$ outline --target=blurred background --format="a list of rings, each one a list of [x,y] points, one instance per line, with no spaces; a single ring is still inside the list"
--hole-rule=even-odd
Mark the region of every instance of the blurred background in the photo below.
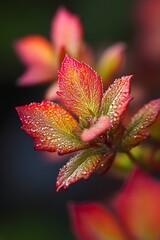
[[[68,202],[74,201],[78,202],[87,201],[101,201],[104,199],[112,197],[116,191],[120,189],[122,182],[117,179],[113,178],[109,175],[100,177],[95,174],[89,181],[82,181],[75,184],[66,191],[62,190],[57,194],[55,188],[56,179],[60,167],[65,163],[67,158],[57,162],[47,160],[45,155],[33,149],[33,140],[25,133],[20,129],[21,123],[14,107],[18,106],[28,104],[34,101],[40,102],[43,98],[44,92],[48,86],[44,85],[31,87],[20,87],[16,86],[16,79],[24,72],[25,67],[18,59],[13,48],[13,43],[18,39],[27,35],[36,34],[42,35],[49,39],[51,20],[59,6],[66,6],[68,10],[80,16],[84,27],[85,41],[93,47],[95,51],[100,48],[118,42],[126,42],[128,49],[128,62],[124,73],[136,75],[135,80],[146,89],[146,98],[158,97],[159,93],[159,78],[160,74],[159,70],[160,56],[160,30],[157,23],[160,19],[157,17],[153,22],[149,29],[142,30],[146,24],[147,20],[139,18],[137,7],[137,2],[143,2],[145,1],[127,0],[120,1],[116,0],[99,0],[89,1],[70,0],[62,1],[48,0],[9,1],[7,0],[1,3],[0,12],[0,27],[1,31],[0,52],[0,85],[1,89],[0,100],[1,109],[0,128],[1,136],[0,140],[1,144],[0,173],[0,239],[5,240],[49,240],[74,239],[70,226],[67,206]],[[149,35],[154,35],[154,39],[149,39],[148,45],[142,41]],[[148,46],[154,47],[151,52],[145,53]],[[160,6],[153,9],[160,16]],[[158,5],[158,1],[153,0],[154,3]],[[151,95],[147,94],[150,89]],[[156,44],[151,41],[156,40]],[[154,26],[155,32],[152,32]],[[148,0],[145,2],[152,2]]]

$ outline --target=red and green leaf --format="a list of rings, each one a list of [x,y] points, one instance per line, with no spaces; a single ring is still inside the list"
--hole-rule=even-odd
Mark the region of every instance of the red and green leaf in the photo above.
[[[59,72],[59,86],[60,92],[59,90],[58,94],[61,100],[73,113],[79,117],[81,116],[85,119],[87,118],[91,118],[98,115],[101,101],[102,97],[102,86],[101,79],[94,71],[94,70],[84,63],[81,63],[74,59],[68,56],[66,56],[63,61],[61,69]]]
[[[139,110],[132,119],[130,124],[128,126],[121,144],[121,148],[126,151],[138,145],[149,136],[149,132],[147,129],[156,119],[157,118],[160,111],[160,99],[156,99],[151,101]]]
[[[23,124],[22,129],[26,131],[31,137],[35,138],[35,149],[40,150],[52,151],[56,151],[60,154],[63,154],[76,151],[77,150],[86,148],[87,145],[74,135],[73,130],[78,128],[78,123],[72,116],[72,115],[63,108],[56,104],[46,101],[41,102],[43,103],[32,103],[28,105],[17,107],[18,114]]]
[[[127,109],[129,103],[132,98],[130,95],[130,84],[131,76],[126,76],[116,80],[114,82],[108,89],[105,93],[103,98],[102,101],[101,109],[102,115],[107,115],[109,118],[112,125],[112,128],[116,128],[119,124],[124,116],[125,113]]]
[[[70,204],[69,207],[69,212],[71,220],[72,226],[73,231],[78,240],[105,240],[107,239],[110,240],[127,240],[128,238],[126,237],[116,219],[111,212],[106,209],[101,205],[96,203],[92,203],[88,204]]]
[[[115,77],[122,68],[124,64],[125,60],[125,55],[126,45],[123,43],[118,43],[111,46],[105,50],[104,51],[98,62],[97,69],[98,74],[102,77],[104,87],[106,90],[106,88],[111,82],[111,81],[115,79]]]
[[[160,220],[160,213],[159,209],[160,197],[160,182],[149,175],[149,174],[145,173],[138,169],[131,175],[124,189],[118,196],[115,202],[115,206],[121,220],[124,225],[132,235],[133,239],[158,240],[160,239],[160,230],[159,226]]]
[[[82,151],[69,160],[65,166],[63,166],[63,167],[59,173],[57,180],[56,187],[57,185],[57,191],[58,191],[62,188],[66,189],[72,184],[82,179],[88,179],[91,175],[91,174],[95,172],[100,162],[107,153],[106,154],[106,150],[100,148],[94,149],[96,148],[91,148]]]

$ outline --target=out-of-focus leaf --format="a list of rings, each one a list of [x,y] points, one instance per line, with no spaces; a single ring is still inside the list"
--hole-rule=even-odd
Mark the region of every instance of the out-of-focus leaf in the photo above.
[[[23,75],[18,78],[18,85],[23,86],[31,86],[33,85],[45,83],[52,80],[55,76],[55,69],[53,67],[41,66],[32,66],[34,67],[29,67]]]
[[[69,160],[66,165],[62,167],[61,171],[60,171],[58,176],[56,185],[57,187],[57,191],[58,191],[62,188],[67,189],[71,184],[76,182],[82,179],[87,179],[89,178],[91,174],[95,172],[100,162],[107,153],[105,152],[107,151],[101,148],[91,148],[82,151]]]
[[[78,240],[126,240],[128,239],[123,232],[120,227],[112,213],[99,204],[97,203],[91,203],[89,204],[70,204],[69,208],[69,212],[71,217],[72,228],[74,233]]]
[[[46,39],[42,37],[37,35],[38,36],[28,36],[16,41],[14,45],[15,50],[17,54],[23,63],[29,67],[29,68],[18,80],[18,84],[23,86],[39,84],[52,80],[55,76],[55,55],[53,47]]]
[[[82,44],[83,38],[83,28],[80,20],[78,16],[70,13],[66,8],[62,7],[60,7],[57,12],[52,22],[51,36],[57,52],[60,53],[61,49],[63,48],[69,54],[73,57],[77,57],[79,53]]]
[[[126,111],[128,106],[128,104],[132,98],[131,99],[130,92],[130,82],[131,76],[127,76],[123,77],[114,81],[114,82],[108,89],[105,93],[103,98],[102,101],[101,109],[102,115],[107,115],[109,118],[111,122],[113,128],[115,128],[118,126]]]
[[[16,51],[21,60],[27,65],[38,65],[45,66],[47,65],[52,66],[54,65],[55,57],[53,46],[44,38],[44,37],[36,35],[38,36],[28,36],[16,41],[14,45]]]
[[[68,153],[73,152],[80,149],[84,149],[86,146],[81,140],[76,137],[73,133],[74,128],[78,128],[78,122],[74,119],[70,113],[69,113],[63,108],[56,104],[46,101],[41,102],[43,103],[32,103],[28,105],[17,107],[18,114],[23,124],[22,129],[26,131],[31,137],[35,138],[35,149],[42,150],[52,151],[56,151],[60,154]]]
[[[141,168],[142,169],[155,173],[160,171],[160,151],[152,148],[150,145],[140,145],[130,150],[130,152],[132,156],[135,160],[131,159],[126,153],[118,153],[115,158],[113,163],[111,171],[115,176],[116,173],[116,176],[124,177],[128,176],[129,173],[130,175],[131,170],[133,170],[135,163],[139,165]]]
[[[66,56],[63,61],[61,69],[59,72],[59,86],[60,92],[58,92],[58,94],[62,102],[75,114],[80,117],[81,115],[84,119],[87,118],[93,118],[94,115],[97,116],[99,112],[100,105],[102,97],[102,86],[101,79],[94,71],[94,70],[84,63],[81,63],[72,58],[68,56]]]
[[[124,177],[128,176],[128,175],[131,171],[133,169],[134,165],[130,158],[124,153],[117,153],[117,154],[113,162],[111,172],[115,175],[122,177]]]
[[[160,213],[159,209],[160,197],[160,183],[146,174],[140,170],[136,170],[128,182],[124,190],[120,194],[117,198],[115,202],[115,206],[120,216],[123,223],[129,231],[134,237],[134,239],[156,240],[160,240],[160,230],[159,226],[160,220]]]
[[[145,139],[149,136],[149,132],[147,129],[156,119],[159,113],[160,109],[160,99],[156,99],[151,101],[139,110],[137,114],[132,118],[131,122],[127,128],[126,132],[123,139],[120,147],[124,150],[126,151],[138,145]]]
[[[97,66],[97,70],[98,74],[102,77],[103,83],[105,87],[106,88],[114,78],[121,69],[124,64],[125,58],[125,53],[126,45],[123,43],[118,43],[112,46],[111,46],[105,50],[100,58],[100,59]]]

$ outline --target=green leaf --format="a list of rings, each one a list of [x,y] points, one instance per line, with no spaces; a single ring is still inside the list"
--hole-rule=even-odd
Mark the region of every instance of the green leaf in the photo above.
[[[108,153],[107,149],[101,148],[96,149],[92,148],[89,149],[85,150],[84,150],[79,153],[72,158],[71,158],[69,162],[64,166],[63,167],[59,173],[57,180],[56,187],[57,185],[57,191],[58,191],[62,188],[67,189],[71,184],[76,182],[82,179],[88,179],[92,173],[96,171],[98,166],[101,161]]]
[[[98,74],[102,77],[104,88],[106,89],[114,79],[117,74],[118,76],[118,74],[123,67],[124,63],[126,59],[125,53],[126,49],[126,47],[125,43],[120,42],[111,46],[104,50],[103,54],[101,55],[97,65],[97,70]]]
[[[151,101],[138,111],[138,113],[132,118],[131,122],[126,130],[120,148],[121,148],[126,151],[127,151],[134,147],[138,145],[149,136],[149,132],[147,129],[156,119],[160,111],[160,99],[156,99]]]
[[[109,117],[112,127],[113,128],[117,128],[123,117],[130,101],[132,99],[130,95],[130,82],[131,76],[126,76],[119,79],[115,80],[113,84],[109,87],[107,91],[106,91],[102,100],[101,111],[102,115],[106,115]]]

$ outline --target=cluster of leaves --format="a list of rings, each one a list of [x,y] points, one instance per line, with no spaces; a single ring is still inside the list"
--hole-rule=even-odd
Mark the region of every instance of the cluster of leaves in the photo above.
[[[160,110],[160,99],[153,100],[140,109],[132,118],[129,124],[125,127],[123,120],[125,113],[132,98],[130,95],[130,86],[131,76],[126,76],[115,80],[105,92],[103,92],[102,80],[93,69],[83,62],[80,62],[70,56],[66,55],[62,63],[62,66],[58,73],[59,87],[58,95],[61,101],[68,110],[57,104],[47,101],[40,103],[32,103],[28,105],[17,107],[18,113],[23,124],[22,129],[26,131],[30,136],[36,139],[35,144],[35,149],[49,151],[57,151],[60,155],[78,151],[78,154],[71,158],[65,166],[61,169],[57,179],[57,192],[62,188],[68,188],[69,185],[81,179],[88,179],[93,172],[97,171],[101,174],[107,171],[113,163],[117,151],[129,154],[130,149],[138,145],[149,136],[149,132],[147,128],[156,120]]]
[[[123,43],[118,43],[105,49],[97,61],[93,49],[84,41],[84,35],[83,26],[80,19],[77,15],[71,13],[64,7],[60,7],[57,11],[52,21],[51,26],[51,41],[49,41],[41,35],[32,35],[26,36],[21,39],[17,40],[14,45],[15,52],[20,59],[27,67],[27,69],[24,74],[22,74],[17,81],[19,86],[31,86],[44,83],[52,82],[51,86],[47,90],[44,97],[47,100],[55,100],[57,97],[56,91],[58,91],[57,76],[57,71],[60,67],[62,61],[66,53],[78,60],[83,61],[92,66],[103,78],[103,82],[105,89],[114,78],[120,71],[123,68],[125,60],[125,53],[126,45]]]
[[[110,207],[95,202],[79,204],[73,203],[69,203],[69,213],[71,218],[72,228],[75,235],[79,240],[100,240],[107,239],[126,240],[130,239],[143,240],[141,239],[150,240],[160,240],[160,230],[159,226],[160,218],[159,204],[160,198],[160,183],[149,175],[145,173],[139,169],[136,169],[131,175],[123,189],[115,198],[111,200]]]
[[[42,36],[28,36],[15,42],[15,49],[18,56],[27,67],[27,71],[18,79],[19,85],[24,86],[39,84],[55,80],[44,96],[45,100],[40,103],[34,103],[16,108],[23,125],[22,129],[35,139],[35,149],[45,151],[56,152],[60,155],[77,152],[59,172],[56,185],[58,191],[62,188],[66,189],[73,183],[82,179],[87,179],[96,171],[100,174],[106,173],[110,168],[118,174],[129,173],[137,164],[142,170],[136,169],[127,180],[127,185],[110,204],[111,210],[97,203],[77,204],[69,204],[69,210],[73,230],[77,239],[89,240],[112,239],[122,240],[133,239],[149,239],[160,240],[159,224],[160,218],[159,208],[160,194],[160,186],[158,182],[142,172],[143,168],[160,172],[159,128],[160,124],[160,99],[153,100],[144,106],[131,118],[124,119],[129,104],[132,99],[130,92],[130,83],[133,76],[125,76],[114,81],[114,77],[118,75],[124,64],[126,44],[122,43],[116,44],[104,50],[97,62],[91,48],[84,40],[83,26],[78,16],[71,13],[65,8],[60,7],[52,21],[50,42]],[[154,41],[154,34],[149,34],[149,42],[145,34],[151,31],[140,31],[142,43],[141,49],[152,59],[157,52],[156,43],[151,45],[150,40]],[[143,24],[145,17],[149,19],[146,29],[154,29],[148,13],[150,6],[155,6],[152,0],[148,0],[147,11],[140,11],[139,15]],[[137,146],[150,136],[150,131],[153,140],[145,145]],[[59,97],[62,103],[58,104],[46,100],[54,100]],[[158,0],[156,7],[152,8],[152,12],[156,13],[159,5]],[[58,83],[56,82],[58,69]]]

